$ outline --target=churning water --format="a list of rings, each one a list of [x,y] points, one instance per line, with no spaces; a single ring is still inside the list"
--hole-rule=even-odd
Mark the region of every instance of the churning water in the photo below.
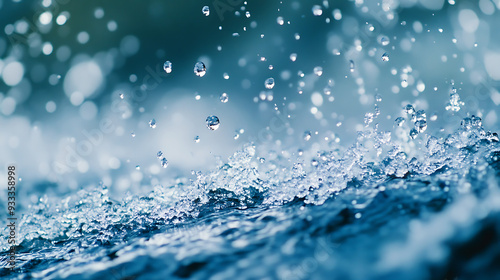
[[[457,2],[451,0],[347,1],[223,1],[175,4],[149,1],[117,7],[110,3],[102,7],[90,0],[86,9],[70,1],[37,1],[35,8],[18,1],[0,0],[1,24],[5,32],[0,37],[0,120],[1,186],[7,181],[7,166],[17,166],[15,269],[11,270],[8,217],[2,209],[0,239],[0,277],[10,279],[500,279],[500,148],[498,131],[500,63],[500,41],[495,29],[500,23],[500,1]],[[9,200],[2,195],[1,203],[6,210]],[[136,15],[119,16],[118,9]]]

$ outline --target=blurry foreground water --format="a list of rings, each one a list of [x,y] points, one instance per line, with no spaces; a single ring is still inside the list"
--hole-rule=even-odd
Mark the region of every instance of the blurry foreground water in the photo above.
[[[481,0],[477,3],[434,0],[365,1],[267,1],[263,3],[236,1],[172,4],[155,1],[124,5],[121,10],[135,13],[134,26],[112,6],[45,0],[33,5],[0,0],[4,33],[0,38],[0,143],[1,165],[15,164],[19,171],[17,253],[16,271],[8,270],[7,215],[2,212],[0,223],[0,276],[10,279],[474,279],[500,279],[500,148],[498,132],[500,61],[500,37],[494,35],[500,22],[498,1]],[[0,173],[0,182],[7,182],[7,172]],[[5,209],[8,201],[3,195],[0,200]]]

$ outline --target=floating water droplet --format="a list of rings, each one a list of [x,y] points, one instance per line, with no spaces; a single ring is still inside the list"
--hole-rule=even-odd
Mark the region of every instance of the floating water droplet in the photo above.
[[[430,118],[431,121],[436,121],[438,117],[436,113],[434,113]]]
[[[462,105],[464,105],[464,102],[460,101],[460,97],[455,88],[452,88],[450,92],[449,102],[445,108],[447,110],[455,111],[456,112],[460,110]]]
[[[319,163],[316,159],[312,159],[314,160],[311,160],[311,165],[315,167],[319,165]]]
[[[420,133],[424,132],[426,130],[427,126],[427,124],[425,120],[420,120],[415,122],[415,129]]]
[[[170,61],[166,61],[163,66],[164,71],[168,74],[172,72],[172,63]]]
[[[411,139],[415,139],[418,135],[418,131],[414,128],[412,128],[409,133],[409,135]]]
[[[120,99],[124,99],[124,94],[122,93],[119,94]]]
[[[383,59],[381,60],[385,62],[389,61],[389,57],[387,53],[384,53],[381,58]]]
[[[402,126],[404,124],[405,120],[403,117],[399,117],[395,119],[395,125],[400,126]]]
[[[415,111],[414,107],[410,104],[407,104],[404,109],[407,114],[413,114]]]
[[[353,60],[350,60],[350,72],[354,72],[355,68],[355,65]]]
[[[245,16],[248,18],[252,17],[251,16],[250,12],[248,11],[246,11]]]
[[[159,159],[163,156],[163,152],[162,151],[158,151],[157,154],[157,158]]]
[[[274,78],[269,78],[265,80],[265,87],[268,89],[273,89],[275,85],[275,83]]]
[[[424,110],[418,110],[415,114],[415,121],[419,121],[422,120],[426,121],[426,114]]]
[[[195,136],[194,141],[196,142],[194,143],[199,143],[200,141],[200,137],[199,136]]]
[[[211,130],[217,130],[219,128],[220,124],[219,118],[217,116],[211,115],[213,116],[208,116],[206,119],[207,128]]]
[[[136,170],[140,170],[140,165],[136,165],[135,169],[136,167]]]
[[[134,138],[136,135],[133,131],[131,134],[131,138],[132,136]]]
[[[169,163],[168,164],[168,160],[167,159],[163,157],[160,161],[161,165],[163,168],[167,168]]]
[[[220,96],[220,101],[223,103],[227,103],[229,98],[228,97],[227,93],[222,93]]]
[[[305,141],[309,141],[311,139],[312,135],[311,131],[306,131],[304,132],[304,136],[303,136]]]
[[[461,125],[463,129],[468,130],[470,130],[472,127],[472,123],[471,118],[467,117],[465,118],[461,121]]]
[[[295,62],[297,58],[297,54],[296,53],[292,53],[291,55],[290,53],[290,60],[293,62]]]
[[[240,135],[240,134],[236,132],[233,138],[235,139],[233,140],[235,140],[239,139]]]
[[[260,164],[261,163],[265,163],[265,158],[261,157],[259,159]]]
[[[314,5],[312,8],[313,15],[316,16],[321,16],[323,12],[321,6],[319,5]]]
[[[209,16],[210,12],[209,6],[205,6],[202,8],[202,12],[205,16]]]
[[[206,73],[206,67],[204,63],[202,62],[197,62],[194,67],[194,73],[199,77],[203,77]]]
[[[381,102],[382,100],[382,96],[380,94],[376,94],[375,98],[376,102]]]
[[[381,46],[386,46],[390,43],[390,39],[387,36],[383,35],[379,35],[377,38],[379,44],[383,45]]]
[[[401,86],[404,88],[408,87],[408,83],[406,79],[401,82]]]
[[[223,76],[224,79],[228,80],[230,78],[228,74],[229,73],[224,73]]]
[[[156,123],[155,119],[153,119],[149,121],[149,126],[154,129],[155,127],[156,129]]]
[[[319,66],[315,67],[314,67],[313,71],[315,75],[319,77],[320,76],[322,76],[323,72],[323,68]]]
[[[479,117],[474,116],[476,115],[472,115],[471,118],[472,125],[478,128],[482,127],[482,119]]]
[[[277,18],[277,23],[280,25],[284,25],[284,21],[283,17],[279,16]]]

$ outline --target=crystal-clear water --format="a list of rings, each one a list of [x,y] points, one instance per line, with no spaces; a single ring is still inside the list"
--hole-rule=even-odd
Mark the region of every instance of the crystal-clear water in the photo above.
[[[500,274],[500,146],[498,132],[500,40],[494,33],[500,7],[496,2],[421,1],[353,1],[345,2],[268,1],[266,5],[234,1],[174,4],[151,1],[121,7],[89,1],[90,11],[73,2],[41,1],[36,7],[0,0],[0,12],[13,11],[0,22],[7,39],[0,37],[0,150],[1,182],[7,182],[7,166],[14,164],[18,171],[16,251],[16,270],[9,270],[8,215],[0,215],[0,277],[7,279],[488,279],[497,279]],[[131,19],[114,14],[116,10],[131,11],[138,20],[137,28],[127,25]],[[17,14],[19,7],[36,15],[34,24]],[[25,42],[11,42],[22,34],[34,34]],[[7,210],[7,198],[0,196],[1,206]],[[177,30],[182,25],[193,29]]]

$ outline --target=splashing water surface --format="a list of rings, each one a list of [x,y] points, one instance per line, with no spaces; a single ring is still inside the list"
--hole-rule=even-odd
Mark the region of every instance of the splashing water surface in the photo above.
[[[0,276],[10,279],[481,279],[493,279],[500,274],[497,264],[500,257],[500,149],[497,118],[500,98],[496,81],[500,80],[498,48],[500,41],[488,31],[499,23],[499,5],[485,1],[458,4],[453,1],[345,2],[324,1],[321,5],[302,2],[271,1],[265,6],[234,0],[230,6],[182,4],[148,2],[141,4],[124,4],[124,9],[136,12],[143,25],[140,32],[126,25],[129,19],[113,15],[113,6],[95,7],[88,13],[97,27],[75,33],[73,44],[65,41],[72,27],[80,31],[78,5],[70,3],[40,14],[32,31],[25,19],[14,19],[2,25],[9,39],[31,34],[30,40],[9,44],[0,36],[0,123],[9,133],[0,136],[2,165],[15,164],[19,171],[15,270],[7,269],[10,249],[7,215],[2,214],[0,237]],[[183,39],[177,31],[150,23],[187,24],[193,37]],[[99,45],[99,36],[107,36],[118,45]],[[13,9],[13,3],[0,1],[0,10]],[[61,4],[43,0],[39,9]],[[150,33],[161,32],[161,44]]]

